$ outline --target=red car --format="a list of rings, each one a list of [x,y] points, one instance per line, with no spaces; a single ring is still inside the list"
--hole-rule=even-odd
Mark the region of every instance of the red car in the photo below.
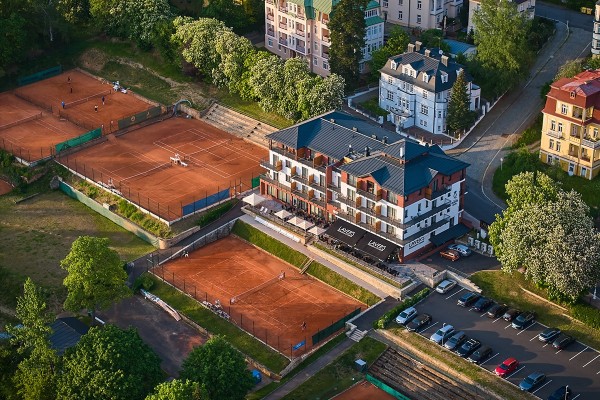
[[[501,377],[504,377],[513,372],[519,367],[519,362],[514,358],[508,358],[501,364],[495,369],[495,374]]]

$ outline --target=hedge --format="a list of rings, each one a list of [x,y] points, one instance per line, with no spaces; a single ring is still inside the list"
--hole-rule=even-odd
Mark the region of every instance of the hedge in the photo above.
[[[374,321],[373,324],[374,329],[385,329],[390,322],[403,310],[416,304],[426,297],[430,292],[430,288],[425,288],[413,296],[405,300],[395,307],[386,313],[380,318]]]

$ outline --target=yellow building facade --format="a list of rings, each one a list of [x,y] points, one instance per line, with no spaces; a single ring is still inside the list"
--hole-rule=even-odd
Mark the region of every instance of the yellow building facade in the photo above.
[[[558,164],[570,175],[575,175],[590,179],[594,178],[600,171],[600,70],[585,71],[572,78],[563,78],[553,83],[547,97],[545,106],[543,110],[543,121],[540,154],[541,161],[550,164]]]

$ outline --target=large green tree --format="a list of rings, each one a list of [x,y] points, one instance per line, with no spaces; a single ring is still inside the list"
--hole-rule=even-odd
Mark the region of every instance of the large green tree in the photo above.
[[[147,396],[145,400],[199,400],[206,399],[206,396],[202,396],[202,390],[199,383],[188,380],[175,379],[169,382],[164,382],[155,387],[153,393]]]
[[[106,307],[132,294],[125,284],[127,275],[123,268],[122,263],[117,252],[109,248],[109,239],[83,236],[73,242],[69,253],[61,262],[61,267],[67,271],[67,275],[63,282],[68,291],[64,306],[67,310],[77,312],[84,308],[92,312],[92,317],[95,317],[95,311]]]
[[[164,377],[160,367],[160,360],[153,350],[143,342],[136,330],[132,328],[124,330],[112,325],[106,325],[102,327],[92,327],[87,334],[81,337],[80,342],[63,356],[63,367],[57,383],[57,399],[62,400],[82,399],[93,400],[113,399],[118,400],[140,400],[145,398]]]
[[[218,67],[212,70],[212,79],[215,84],[222,87],[226,86],[231,93],[241,93],[243,83],[242,76],[245,69],[245,60],[256,51],[248,39],[237,35],[233,31],[224,30],[216,39],[215,44],[215,48],[220,60]]]
[[[210,0],[205,8],[201,12],[202,17],[212,18],[223,21],[237,33],[241,34],[247,32],[253,22],[246,14],[245,8],[240,1],[232,0]],[[264,14],[264,5],[262,10]]]
[[[223,338],[219,336],[215,336],[207,341],[204,345],[195,348],[183,362],[181,374],[181,378],[197,382],[206,389],[208,400],[242,400],[254,384],[253,379],[242,354],[235,349]]]
[[[495,91],[499,93],[513,86],[527,74],[527,67],[530,57],[527,42],[528,23],[525,14],[518,11],[515,3],[508,1],[482,0],[480,9],[474,13],[473,20],[475,28],[474,40],[477,47],[477,54],[476,58],[487,72],[489,78],[493,79]]]
[[[467,82],[464,71],[460,71],[452,87],[448,103],[447,125],[449,132],[456,134],[460,134],[470,127],[474,119],[474,115],[470,108],[470,97],[468,91]]]
[[[379,49],[372,52],[371,59],[368,63],[369,65],[372,80],[377,81],[380,79],[380,74],[379,70],[384,67],[387,61],[390,57],[404,53],[407,49],[410,38],[407,32],[402,27],[394,27],[390,33],[390,36],[384,46]]]
[[[359,64],[363,56],[362,50],[365,46],[365,29],[364,10],[367,4],[367,0],[341,0],[333,8],[328,26],[330,31],[331,43],[329,51],[329,60],[331,72],[340,75],[348,84],[355,85],[359,80]]]

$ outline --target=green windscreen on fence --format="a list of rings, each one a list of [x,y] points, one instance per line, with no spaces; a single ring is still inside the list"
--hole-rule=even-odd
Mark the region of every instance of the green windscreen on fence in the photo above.
[[[128,117],[118,120],[118,128],[123,129],[161,115],[162,110],[160,106],[156,106],[146,110]]]
[[[62,66],[59,65],[27,76],[17,78],[17,82],[18,86],[23,86],[35,82],[60,74],[62,71]]]
[[[101,128],[97,128],[77,137],[68,140],[57,144],[55,146],[57,154],[62,151],[72,147],[77,146],[90,141],[96,138],[101,137],[102,133]]]
[[[252,178],[251,183],[253,189],[259,186],[260,182],[260,177],[254,177],[256,178]]]
[[[347,315],[336,322],[327,327],[323,329],[318,331],[317,333],[312,336],[312,342],[313,346],[331,335],[344,327],[346,322],[347,321],[360,313],[362,309],[358,308],[353,311]]]
[[[382,382],[372,376],[368,374],[366,376],[366,380],[382,390],[400,400],[411,400],[410,398],[406,396]]]

